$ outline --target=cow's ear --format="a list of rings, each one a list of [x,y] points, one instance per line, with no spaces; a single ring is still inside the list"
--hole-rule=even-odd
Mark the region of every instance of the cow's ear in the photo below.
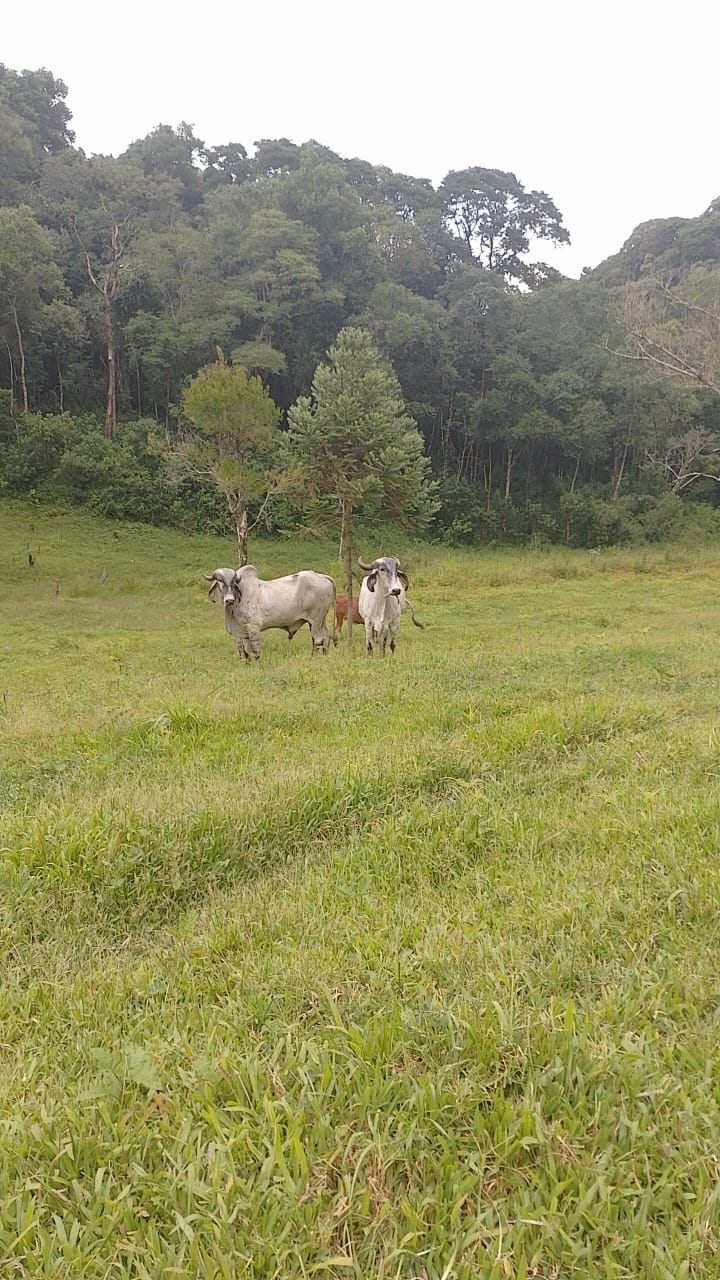
[[[208,592],[208,599],[212,601],[217,590],[218,590],[219,584],[217,580],[214,580]]]
[[[409,580],[407,574],[402,571],[398,571],[398,577],[407,593],[409,586]]]
[[[367,581],[367,586],[370,592],[374,592],[377,579],[377,572],[375,571],[368,576]]]

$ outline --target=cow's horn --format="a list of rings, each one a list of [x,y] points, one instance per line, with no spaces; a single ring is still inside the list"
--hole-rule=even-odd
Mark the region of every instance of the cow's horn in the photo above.
[[[214,581],[216,580],[215,575],[214,573],[210,575],[205,574],[203,575],[205,579],[206,580],[210,581]]]
[[[361,568],[365,571],[372,571],[374,564],[368,564],[363,561],[359,556],[358,559],[358,563]]]

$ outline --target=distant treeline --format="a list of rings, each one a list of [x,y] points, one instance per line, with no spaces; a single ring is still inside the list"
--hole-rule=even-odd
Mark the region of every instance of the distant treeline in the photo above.
[[[223,520],[213,491],[171,484],[152,436],[174,437],[185,383],[221,349],[228,360],[260,375],[283,411],[309,390],[315,368],[344,324],[363,325],[395,369],[409,411],[421,429],[442,499],[433,535],[467,543],[538,538],[585,545],[668,535],[684,524],[713,526],[718,485],[708,465],[682,466],[720,430],[720,400],[706,386],[660,381],[645,363],[617,355],[625,341],[616,301],[626,284],[657,273],[671,289],[701,264],[714,273],[720,265],[720,201],[698,219],[669,219],[639,226],[618,254],[574,283],[530,256],[530,245],[568,241],[561,215],[547,192],[526,190],[514,174],[477,167],[449,174],[436,190],[429,181],[338,155],[314,141],[257,140],[251,156],[241,142],[207,146],[188,124],[158,127],[119,157],[87,157],[75,144],[64,84],[46,70],[19,73],[0,67],[0,492],[89,503],[109,515],[199,527]],[[286,500],[267,510],[276,527],[292,529],[299,518]]]

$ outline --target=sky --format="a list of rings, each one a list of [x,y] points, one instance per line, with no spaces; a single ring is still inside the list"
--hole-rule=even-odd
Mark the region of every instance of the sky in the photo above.
[[[266,4],[220,1],[193,4],[129,0],[113,6],[78,0],[29,0],[3,15],[0,60],[15,70],[45,66],[66,83],[77,143],[88,153],[117,154],[158,125],[188,121],[205,143],[242,142],[250,151],[258,138],[314,139],[346,157],[356,156],[439,184],[448,171],[476,165],[513,172],[527,189],[546,190],[562,213],[572,246],[539,246],[534,254],[572,277],[617,251],[638,223],[655,218],[700,215],[720,193],[717,60],[720,37],[720,6],[716,0],[584,0],[516,0],[505,8],[471,0],[441,6],[436,0],[267,0]]]

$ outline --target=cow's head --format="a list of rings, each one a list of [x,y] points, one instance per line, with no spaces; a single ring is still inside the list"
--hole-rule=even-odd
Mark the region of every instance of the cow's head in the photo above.
[[[219,592],[219,597],[222,603],[226,607],[234,605],[239,599],[237,587],[237,575],[235,570],[227,568],[218,568],[210,575],[204,575],[206,580],[212,583],[208,592],[208,598],[213,601]]]
[[[368,589],[373,593],[378,586],[382,595],[389,595],[398,598],[401,594],[401,589],[408,590],[409,584],[408,576],[401,570],[399,560],[395,557],[387,556],[375,559],[371,564],[367,564],[358,557],[358,564],[368,574],[367,581]]]

